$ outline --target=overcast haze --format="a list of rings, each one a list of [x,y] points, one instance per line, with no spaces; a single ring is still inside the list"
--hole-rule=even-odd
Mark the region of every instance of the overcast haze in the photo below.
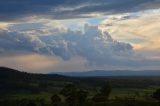
[[[5,0],[0,2],[0,66],[4,66],[24,71],[38,73],[47,73],[56,71],[77,71],[100,70],[160,70],[160,5],[160,0],[37,0]]]

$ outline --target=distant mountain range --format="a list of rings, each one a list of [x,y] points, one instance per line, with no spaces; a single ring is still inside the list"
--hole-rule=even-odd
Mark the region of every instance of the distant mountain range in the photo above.
[[[98,70],[94,71],[80,72],[54,72],[49,74],[56,74],[54,73],[61,75],[69,76],[80,77],[88,77],[103,76],[160,76],[160,70],[153,70],[139,71],[131,71],[127,70],[123,71],[109,71],[101,70]]]
[[[132,71],[126,70],[122,71],[122,70],[111,71],[99,70],[92,71],[76,72],[77,71],[73,72],[54,72],[47,74],[37,74],[22,72],[12,69],[4,67],[0,67],[0,79],[4,78],[5,79],[10,78],[14,78],[18,79],[20,76],[20,80],[22,78],[28,77],[28,76],[33,78],[44,79],[62,78],[67,78],[67,76],[80,77],[96,77],[103,76],[101,77],[110,76],[160,76],[160,70],[152,70],[136,71]]]

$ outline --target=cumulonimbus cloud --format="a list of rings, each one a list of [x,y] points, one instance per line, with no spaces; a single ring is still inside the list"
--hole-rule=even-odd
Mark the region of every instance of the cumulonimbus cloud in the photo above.
[[[99,30],[98,26],[89,26],[87,23],[84,27],[84,31],[79,31],[75,30],[75,31],[69,29],[61,32],[60,30],[56,33],[52,33],[49,35],[45,36],[31,35],[27,33],[18,32],[9,30],[1,30],[0,33],[0,50],[1,56],[5,55],[4,58],[7,55],[22,53],[34,53],[42,55],[40,56],[58,57],[62,59],[64,61],[69,61],[75,57],[80,57],[84,59],[85,60],[85,64],[86,66],[97,67],[111,66],[118,67],[137,67],[152,66],[152,64],[156,65],[156,67],[159,63],[159,60],[153,61],[155,60],[148,60],[144,57],[140,55],[137,54],[134,50],[131,44],[123,42],[120,42],[112,38],[110,34],[106,32],[101,32],[103,31]]]
[[[85,58],[92,64],[109,64],[116,63],[116,61],[122,58],[126,58],[126,56],[133,52],[132,48],[133,48],[130,44],[122,42],[119,42],[115,40],[106,32],[102,33],[103,32],[97,28],[99,27],[95,26],[91,26],[85,25],[84,30],[84,32],[80,31],[76,31],[68,30],[65,32],[60,32],[56,34],[47,36],[36,36],[26,35],[19,32],[14,32],[5,30],[1,30],[0,33],[0,44],[1,52],[6,52],[13,51],[11,52],[18,51],[22,51],[33,52],[48,55],[54,55],[59,56],[65,60],[68,60],[75,56],[80,56]]]

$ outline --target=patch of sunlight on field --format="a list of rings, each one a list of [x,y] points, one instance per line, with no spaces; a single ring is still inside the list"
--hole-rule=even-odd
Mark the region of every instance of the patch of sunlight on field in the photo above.
[[[160,87],[150,87],[148,88],[142,89],[138,89],[134,88],[136,89],[132,88],[116,88],[112,89],[112,91],[110,95],[110,99],[114,99],[116,97],[122,97],[120,98],[129,97],[134,97],[138,99],[143,99],[152,95],[153,92],[158,88]]]
[[[36,94],[25,93],[21,93],[17,94],[8,95],[7,98],[9,97],[11,99],[28,99],[32,100],[44,98],[47,102],[50,102],[50,99],[52,95],[51,93],[43,92]]]

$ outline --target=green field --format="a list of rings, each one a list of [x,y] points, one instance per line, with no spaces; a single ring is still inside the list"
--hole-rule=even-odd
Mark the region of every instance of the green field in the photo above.
[[[113,88],[110,94],[110,98],[109,96],[110,99],[115,99],[117,97],[121,98],[130,97],[135,97],[137,99],[147,99],[148,96],[148,99],[150,95],[151,96],[156,89],[160,88],[160,87],[157,86],[153,87],[154,86],[143,89],[127,88]],[[50,101],[51,96],[54,94],[57,94],[53,92],[41,92],[37,94],[27,93],[21,93],[13,94],[9,94],[4,97],[5,100],[7,98],[12,99],[36,99],[45,98],[46,101]],[[89,96],[91,97],[97,93],[94,91],[89,91]]]

